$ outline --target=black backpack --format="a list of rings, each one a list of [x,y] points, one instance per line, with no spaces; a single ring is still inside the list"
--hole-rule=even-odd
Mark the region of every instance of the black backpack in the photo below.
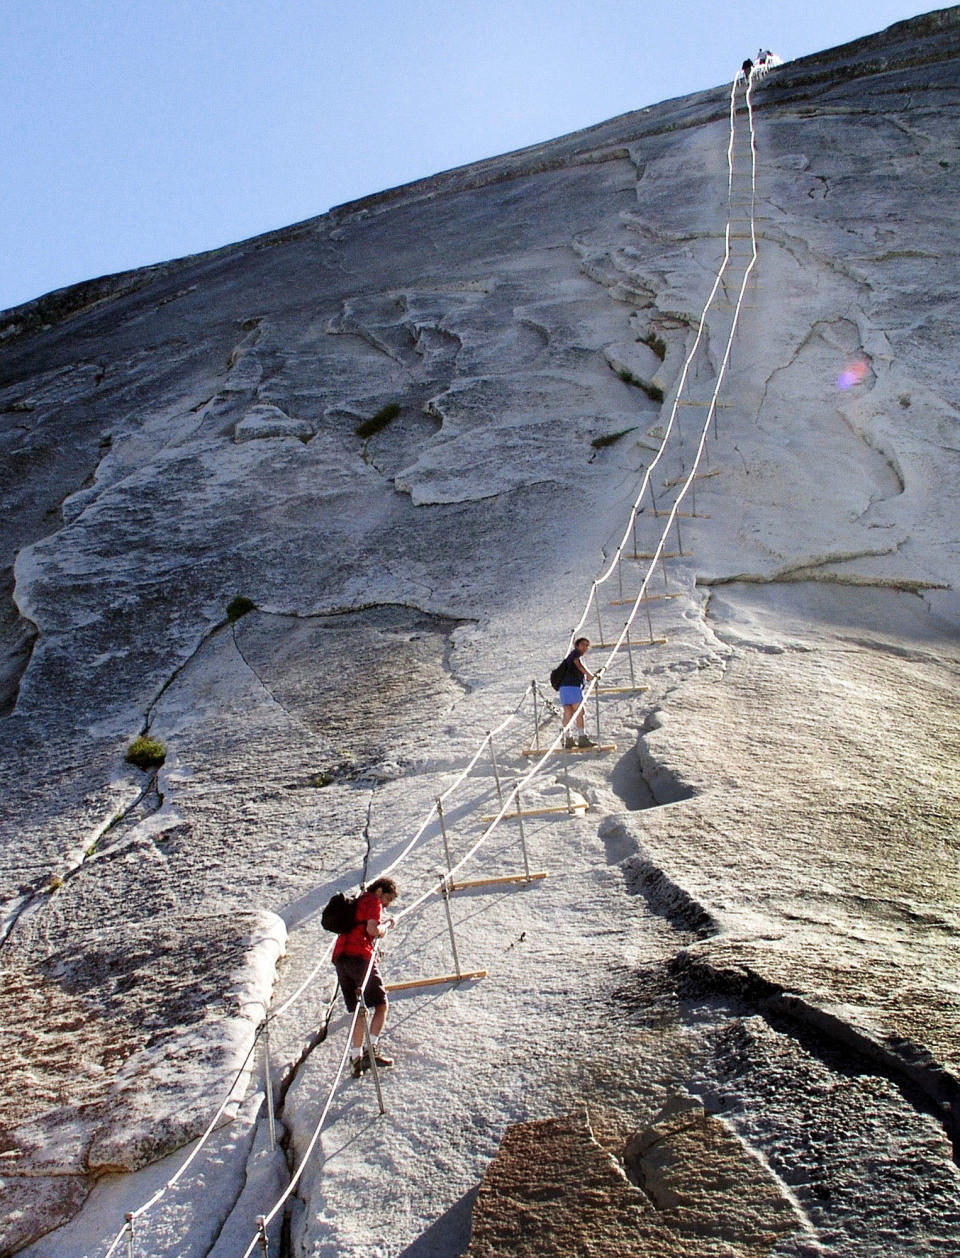
[[[345,934],[352,930],[356,922],[356,910],[359,897],[348,897],[342,892],[337,892],[331,898],[323,910],[321,916],[321,925],[326,930],[339,935]]]
[[[568,660],[566,656],[550,673],[550,682],[553,689],[558,691],[564,683],[563,679],[567,673]]]

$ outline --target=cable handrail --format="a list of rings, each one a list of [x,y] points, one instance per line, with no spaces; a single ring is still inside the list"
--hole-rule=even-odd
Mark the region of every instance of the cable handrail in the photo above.
[[[725,377],[747,285],[757,259],[756,238],[751,218],[752,256],[743,276],[725,349],[706,418],[702,427],[695,460],[672,506],[637,596],[621,633],[600,671],[608,667],[621,648],[646,592],[646,588],[660,558],[681,503],[694,481],[716,410],[717,399]],[[505,795],[498,810],[476,841],[445,874],[441,885],[448,885],[465,865],[469,863],[495,830],[523,788],[541,774],[552,756],[558,751],[566,733],[584,707],[598,680],[595,675],[585,689],[580,703],[567,723],[561,727],[540,759]],[[730,218],[726,223],[724,259],[703,313],[694,348],[684,365],[683,382],[702,332],[703,321],[729,263],[730,253]],[[310,1154],[315,1146],[345,1060],[345,1045],[338,1072],[320,1120],[294,1177],[299,1182]],[[439,891],[432,884],[395,916],[396,924],[407,917]],[[644,477],[644,486],[649,482],[650,472],[663,455],[668,435],[677,411],[682,387],[681,382],[671,412],[671,421],[656,457]],[[756,161],[749,82],[746,94],[751,140],[751,182],[755,187]],[[582,624],[598,586],[612,574],[619,553],[601,579],[593,582]],[[269,1222],[293,1190],[291,1184],[263,1222]],[[242,1257],[249,1258],[258,1242],[255,1237]],[[489,740],[489,735],[483,741],[472,763],[476,762]],[[355,1021],[354,1017],[347,1043],[351,1041]],[[395,869],[400,862],[396,860],[386,868]],[[736,86],[734,82],[730,98],[734,101]],[[632,526],[632,518],[621,548]],[[728,159],[732,161],[732,144]]]
[[[269,1225],[293,1193],[303,1174],[321,1133],[342,1075],[360,1014],[361,1002],[359,998],[352,1015],[337,1069],[313,1133],[297,1168],[283,1192],[268,1212],[262,1218],[262,1224],[264,1228]],[[359,990],[364,990],[371,974],[376,957],[376,948],[374,948]],[[243,1254],[243,1258],[249,1258],[258,1244],[259,1237],[255,1236]]]
[[[486,843],[525,787],[542,775],[598,684],[598,680],[622,649],[662,555],[680,506],[696,477],[729,362],[747,284],[758,259],[755,223],[756,149],[751,97],[753,74],[749,76],[744,96],[747,109],[751,156],[751,200],[750,217],[752,254],[741,283],[729,335],[699,439],[696,456],[674,500],[626,620],[605,661],[583,691],[581,702],[532,766],[501,798],[498,810],[474,844],[448,869],[443,882],[449,883]],[[684,361],[667,423],[657,453],[646,468],[623,535],[607,568],[593,581],[582,616],[571,633],[571,643],[589,615],[600,586],[610,579],[623,557],[627,541],[635,527],[644,494],[649,492],[653,473],[666,454],[691,364],[702,341],[706,317],[719,289],[730,262],[731,219],[728,206],[723,259],[699,319],[693,344]],[[205,1145],[227,1107],[267,1024],[282,1018],[329,964],[334,945],[331,941],[307,977],[278,1008],[265,1014],[233,1083],[193,1150],[172,1178],[129,1216],[103,1257],[110,1258],[135,1219],[143,1216],[181,1179]],[[406,845],[377,876],[383,877],[401,866],[429,829],[441,804],[459,790],[494,739],[516,721],[526,698],[526,691],[513,710],[495,729],[487,732],[469,762],[443,790]],[[262,1221],[270,1223],[296,1188],[317,1142],[342,1075],[359,1014],[359,1003],[352,1017],[339,1065],[313,1134],[289,1185]],[[732,193],[737,77],[730,88],[730,135],[727,151],[729,199]],[[403,920],[440,890],[433,883],[396,915],[395,922]],[[258,1243],[256,1236],[242,1258],[249,1258]],[[377,951],[367,969],[368,977]]]

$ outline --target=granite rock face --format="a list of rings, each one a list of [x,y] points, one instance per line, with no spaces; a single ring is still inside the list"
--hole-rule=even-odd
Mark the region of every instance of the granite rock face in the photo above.
[[[150,1213],[149,1253],[235,1254],[307,1148],[335,1070],[344,1023],[316,984],[272,1034],[284,1154],[269,1152],[253,1038],[268,1001],[295,991],[327,945],[318,912],[330,894],[394,859],[487,731],[518,713],[496,748],[498,776],[512,782],[530,767],[530,677],[546,678],[621,532],[658,443],[724,247],[729,90],[714,89],[380,195],[229,249],[79,286],[0,316],[0,968],[0,1250],[45,1258],[94,1252],[173,1169],[172,1155],[232,1096],[213,1156]],[[648,687],[602,698],[603,738],[617,753],[575,760],[568,786],[590,812],[564,818],[565,781],[554,767],[526,791],[528,856],[551,876],[528,887],[456,900],[460,951],[488,971],[484,981],[396,999],[390,1034],[398,1060],[386,1119],[371,1125],[369,1089],[343,1090],[275,1241],[299,1254],[458,1253],[471,1194],[485,1174],[470,1253],[591,1252],[605,1235],[625,1253],[949,1254],[960,1218],[958,1172],[958,766],[960,373],[954,313],[960,183],[960,10],[949,9],[779,69],[754,90],[759,251],[702,470],[650,602],[653,643],[612,661],[605,683]],[[667,506],[687,469],[722,362],[745,257],[744,108],[740,95],[735,253],[702,339],[654,493]],[[402,980],[451,970],[445,923],[435,896],[392,935],[385,964]],[[497,800],[492,762],[484,758],[446,814],[455,859],[475,842]],[[408,904],[434,880],[445,853],[435,823],[398,874]],[[626,560],[586,632],[611,640],[641,578]],[[523,869],[515,830],[477,858],[484,875]],[[139,771],[124,755],[141,732],[165,744],[163,764]],[[648,506],[637,521],[636,549],[655,547],[663,520]]]
[[[570,1254],[669,1255],[680,1253],[701,1258],[779,1254],[814,1255],[822,1252],[770,1174],[727,1129],[691,1098],[671,1098],[649,1127],[631,1136],[618,1160],[597,1143],[586,1118],[563,1117],[510,1127],[480,1187],[474,1209],[474,1230],[465,1258],[528,1254],[552,1258]]]

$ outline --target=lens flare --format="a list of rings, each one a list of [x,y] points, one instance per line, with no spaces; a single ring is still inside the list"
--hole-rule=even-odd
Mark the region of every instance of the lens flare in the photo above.
[[[862,358],[848,363],[838,376],[836,380],[836,387],[840,390],[848,390],[863,382],[868,372],[868,364]]]

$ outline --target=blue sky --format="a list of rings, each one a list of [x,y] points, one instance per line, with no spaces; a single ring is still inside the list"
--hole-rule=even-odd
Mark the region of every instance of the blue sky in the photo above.
[[[0,218],[0,310],[69,283],[218,246],[319,214],[346,200],[577,129],[629,110],[728,81],[744,58],[762,44],[791,59],[867,34],[932,7],[900,0],[719,3],[711,0],[247,0],[0,0],[3,208]]]

